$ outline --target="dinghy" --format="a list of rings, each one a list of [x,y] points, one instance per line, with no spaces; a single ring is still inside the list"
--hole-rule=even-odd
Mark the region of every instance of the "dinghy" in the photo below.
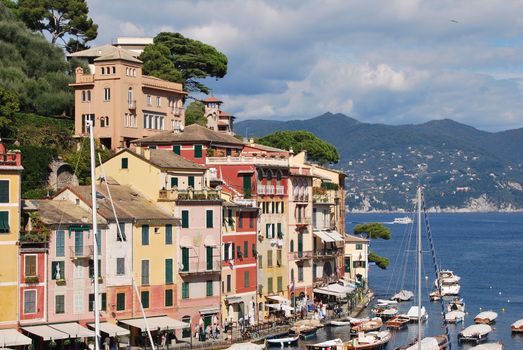
[[[373,318],[368,321],[355,325],[351,328],[351,332],[355,333],[362,332],[367,332],[379,330],[382,327],[383,323],[382,319],[378,317],[374,317],[376,318]]]
[[[444,335],[437,335],[439,336],[427,337],[423,338],[421,342],[421,348],[424,350],[445,350],[448,344],[448,338]],[[405,347],[400,347],[395,350],[418,350],[418,343],[417,341]]]
[[[447,311],[449,312],[457,310],[460,311],[465,311],[465,304],[463,301],[463,299],[458,298],[454,298],[453,300],[449,302],[446,306]]]
[[[393,316],[397,315],[399,309],[395,306],[379,304],[377,305],[371,309],[371,311],[376,317],[380,317],[386,319],[392,318]]]
[[[454,310],[445,314],[445,320],[447,323],[454,324],[461,322],[463,322],[466,314],[465,313],[465,312],[458,310]]]
[[[458,334],[458,340],[461,342],[474,342],[479,343],[487,340],[488,335],[492,330],[492,326],[485,324],[476,324],[467,327],[462,331]]]
[[[521,319],[515,322],[511,325],[511,329],[513,333],[523,333],[523,319]]]
[[[385,326],[390,329],[393,329],[398,330],[403,328],[407,326],[407,325],[410,321],[410,317],[407,315],[398,315],[390,319],[385,322]]]
[[[383,349],[390,340],[393,334],[387,330],[386,331],[372,332],[359,332],[357,336],[346,343],[345,350],[372,350]]]
[[[299,335],[295,335],[297,336],[286,336],[279,338],[270,338],[266,339],[266,343],[268,347],[284,347],[297,346],[299,338],[300,338]]]
[[[480,313],[474,318],[474,322],[477,324],[490,324],[494,322],[498,315],[496,312],[492,311],[485,311]]]

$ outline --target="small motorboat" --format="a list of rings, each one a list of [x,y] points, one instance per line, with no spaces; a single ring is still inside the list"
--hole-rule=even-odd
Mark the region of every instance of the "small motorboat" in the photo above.
[[[461,342],[472,342],[479,343],[487,340],[488,334],[492,331],[492,327],[487,324],[476,324],[467,327],[458,334],[458,340]]]
[[[371,311],[376,317],[380,317],[384,319],[388,319],[398,314],[398,309],[396,306],[380,304],[378,304],[372,308]]]
[[[485,312],[481,312],[474,318],[474,322],[477,324],[490,324],[494,322],[498,315],[496,312],[492,311],[483,311]]]
[[[344,343],[341,339],[337,338],[337,339],[327,341],[315,344],[309,344],[305,346],[307,346],[307,350],[344,350]]]
[[[427,311],[426,311],[425,307],[421,306],[421,312],[419,312],[418,306],[413,306],[408,310],[407,315],[410,319],[411,322],[418,322],[421,318],[421,321],[425,321],[428,317]]]
[[[407,217],[402,217],[394,218],[393,222],[391,223],[396,224],[409,224],[413,222],[412,218],[405,216]]]
[[[266,341],[267,347],[279,347],[283,348],[284,347],[297,346],[299,338],[300,338],[299,335],[291,336],[287,334],[288,335],[280,335],[276,337],[272,338],[267,338]]]
[[[414,293],[410,291],[406,290],[402,290],[392,296],[391,299],[392,300],[399,302],[403,302],[411,300],[414,295]]]
[[[367,321],[360,323],[356,325],[352,326],[351,331],[352,333],[365,332],[376,331],[380,329],[383,325],[383,321],[380,317],[376,317]]]
[[[383,331],[369,332],[359,332],[357,336],[349,341],[345,343],[345,350],[374,350],[383,349],[390,340],[392,336],[391,332],[387,330]]]
[[[435,281],[434,284],[437,289],[438,285],[438,281],[440,281],[442,285],[449,285],[458,284],[461,278],[457,275],[455,275],[453,271],[449,270],[442,270],[438,272],[438,277]]]
[[[448,344],[448,339],[446,335],[439,335],[435,336],[422,338],[421,343],[421,348],[424,350],[443,350],[447,348]],[[419,342],[415,341],[407,346],[396,348],[396,350],[418,350],[418,343]]]
[[[465,304],[461,298],[454,298],[453,300],[449,302],[446,306],[447,312],[455,311],[456,310],[465,312]]]
[[[454,311],[447,312],[445,315],[445,320],[447,323],[454,324],[461,322],[463,322],[466,314],[465,313],[464,311],[456,310],[452,310]]]
[[[431,292],[429,295],[430,300],[433,301],[437,301],[441,299],[441,296],[438,290],[434,290],[436,291]]]
[[[500,342],[496,342],[498,343],[488,343],[477,345],[469,349],[470,350],[503,350],[504,348],[503,344]]]
[[[333,326],[337,327],[344,326],[350,326],[351,324],[351,323],[350,319],[340,319],[338,320],[334,320],[330,322],[330,325]]]
[[[523,319],[521,319],[515,322],[511,325],[511,329],[512,333],[523,333]]]
[[[385,322],[385,325],[387,328],[397,330],[402,329],[407,326],[407,325],[410,321],[410,317],[407,315],[398,315],[393,317]]]

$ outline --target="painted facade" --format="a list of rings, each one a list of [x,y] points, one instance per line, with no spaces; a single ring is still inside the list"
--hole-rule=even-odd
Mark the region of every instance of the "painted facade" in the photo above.
[[[228,113],[223,111],[221,111],[220,107],[223,102],[217,98],[213,96],[211,96],[202,101],[205,107],[204,111],[204,115],[207,120],[207,127],[211,130],[232,135],[233,135],[233,122],[235,117]]]
[[[367,284],[368,278],[368,252],[369,240],[353,235],[345,235],[344,265],[345,279],[346,280],[352,283],[360,283],[364,280]]]
[[[47,318],[47,302],[46,295],[48,279],[47,278],[47,242],[33,242],[28,239],[24,239],[20,244],[19,256],[20,276],[20,291],[19,295],[20,305],[19,303],[20,325],[45,322]]]

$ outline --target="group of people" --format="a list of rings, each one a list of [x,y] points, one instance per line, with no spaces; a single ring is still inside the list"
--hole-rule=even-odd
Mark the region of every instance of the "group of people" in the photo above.
[[[202,323],[196,326],[195,325],[195,330],[194,334],[196,339],[200,341],[204,341],[208,339],[218,339],[220,333],[220,329],[218,324],[214,323],[209,325],[208,324],[205,328]]]

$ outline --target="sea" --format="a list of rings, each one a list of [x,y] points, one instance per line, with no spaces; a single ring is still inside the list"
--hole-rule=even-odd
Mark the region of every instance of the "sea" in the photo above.
[[[461,287],[460,296],[466,304],[467,315],[465,321],[456,325],[449,325],[450,337],[453,349],[469,349],[474,345],[458,343],[457,336],[464,326],[472,325],[475,316],[482,311],[492,310],[498,313],[498,317],[489,336],[488,342],[502,341],[506,350],[516,350],[523,349],[523,335],[512,335],[510,325],[518,319],[523,319],[523,213],[436,213],[427,215],[433,244],[432,250],[427,239],[425,220],[423,220],[423,235],[422,302],[429,314],[428,320],[422,324],[423,336],[439,335],[445,332],[441,319],[441,303],[431,302],[428,296],[433,287],[435,276],[434,264],[431,251],[435,250],[436,262],[442,269],[449,269],[461,277]],[[369,274],[369,286],[374,290],[376,297],[386,299],[401,289],[415,290],[417,281],[415,244],[416,240],[416,224],[392,224],[393,218],[406,216],[406,214],[374,213],[370,214],[347,214],[347,233],[358,223],[381,222],[391,229],[391,240],[376,239],[371,241],[369,249],[390,259],[389,265],[385,271],[371,264]],[[325,327],[319,330],[315,339],[311,339],[306,343],[314,343],[336,338],[349,339],[349,327]],[[409,324],[408,329],[396,331],[386,349],[394,349],[399,346],[409,344],[417,335],[417,324]],[[407,312],[412,302],[400,303],[400,312]],[[371,312],[367,308],[363,316]],[[301,343],[300,348],[305,349],[305,344]],[[415,215],[408,215],[415,219]]]

